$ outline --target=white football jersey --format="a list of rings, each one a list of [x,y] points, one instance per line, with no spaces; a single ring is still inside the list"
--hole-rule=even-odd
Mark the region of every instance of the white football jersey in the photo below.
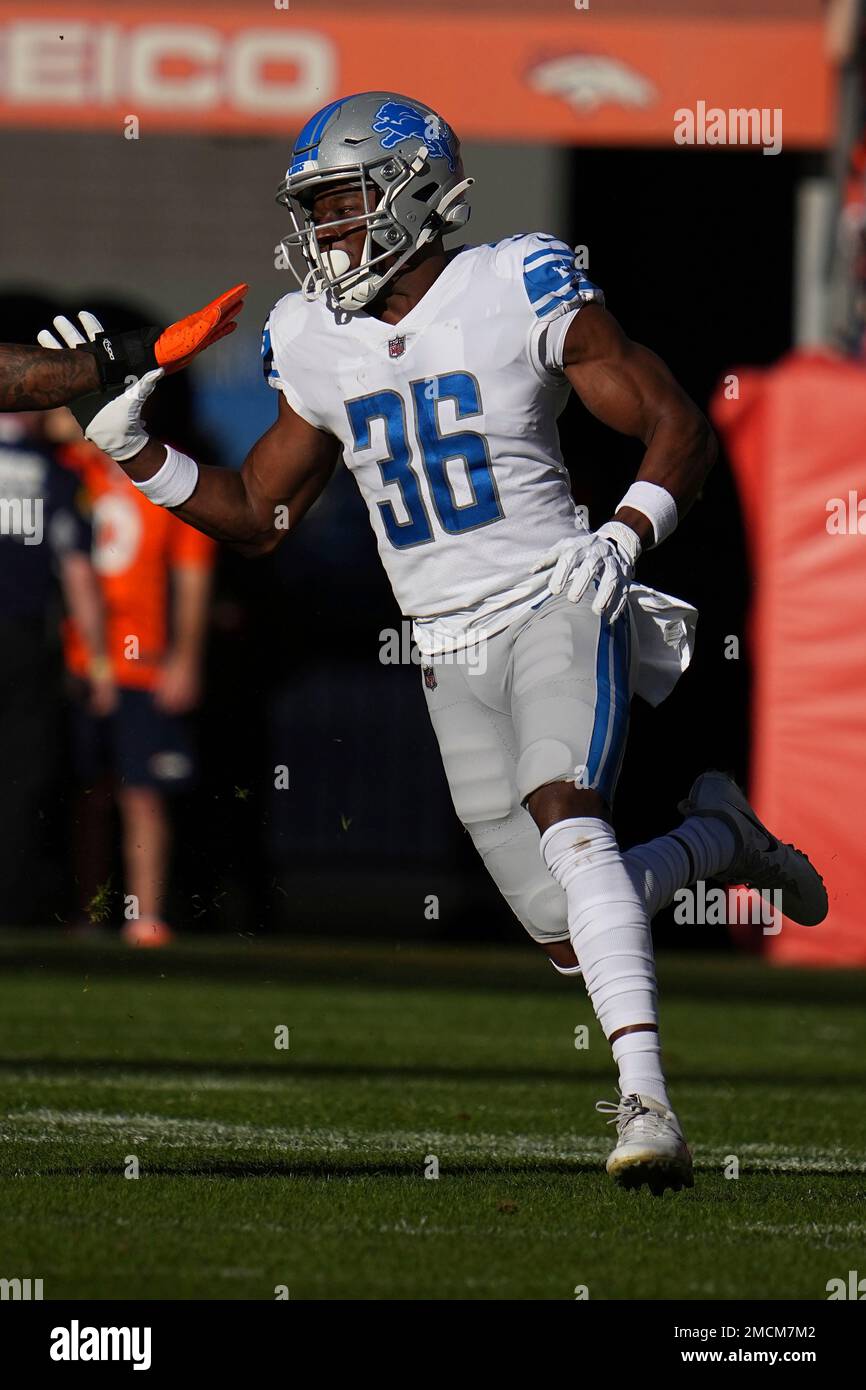
[[[458,251],[416,306],[395,326],[362,312],[335,313],[321,300],[308,302],[294,292],[277,302],[264,328],[263,350],[267,380],[307,422],[336,436],[368,507],[379,551],[402,612],[413,619],[415,638],[423,655],[457,649],[502,629],[531,609],[544,595],[550,571],[532,574],[533,565],[559,540],[573,537],[578,521],[559,444],[557,421],[570,389],[562,371],[562,346],[574,312],[602,295],[576,265],[573,249],[552,236],[535,233]]]

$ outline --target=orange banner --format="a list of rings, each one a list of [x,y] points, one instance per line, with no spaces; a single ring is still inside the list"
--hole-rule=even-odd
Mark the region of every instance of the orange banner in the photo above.
[[[734,374],[740,397],[728,400],[722,390],[713,405],[713,418],[726,441],[741,496],[754,573],[755,596],[751,617],[750,649],[753,668],[751,798],[760,816],[784,839],[804,848],[826,881],[831,909],[824,924],[807,929],[785,919],[780,933],[762,936],[766,956],[781,963],[866,966],[866,866],[863,845],[866,828],[866,459],[866,368],[826,352],[794,353],[770,370],[746,370]]]
[[[750,143],[757,143],[759,125],[775,118],[789,147],[826,145],[830,132],[830,74],[821,24],[817,19],[604,17],[593,9],[525,15],[389,9],[312,12],[274,6],[220,8],[187,4],[146,8],[28,2],[0,5],[0,125],[122,129],[131,115],[146,129],[292,133],[310,113],[341,94],[378,88],[406,90],[439,108],[463,138],[586,144],[745,143],[745,122],[734,113],[752,111]]]

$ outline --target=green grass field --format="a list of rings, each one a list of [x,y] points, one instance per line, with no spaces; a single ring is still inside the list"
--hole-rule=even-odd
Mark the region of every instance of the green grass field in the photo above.
[[[592,1102],[613,1096],[613,1068],[582,988],[559,978],[532,948],[457,948],[310,942],[277,946],[237,938],[156,953],[19,933],[0,938],[0,1277],[43,1277],[45,1298],[273,1298],[279,1285],[294,1299],[573,1299],[580,1284],[592,1298],[824,1299],[826,1280],[866,1266],[866,1018],[862,975],[778,971],[730,958],[661,958],[663,1040],[673,1096],[696,1155],[696,1189],[658,1199],[613,1188],[602,1170],[610,1133]],[[575,1026],[590,1024],[589,1050],[575,1050]],[[287,1051],[273,1046],[281,1024],[292,1030]],[[729,1155],[739,1158],[739,1179],[724,1176]],[[439,1179],[425,1177],[431,1155],[439,1161]]]

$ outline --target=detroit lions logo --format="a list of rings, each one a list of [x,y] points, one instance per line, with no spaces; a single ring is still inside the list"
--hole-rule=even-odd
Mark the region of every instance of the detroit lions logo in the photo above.
[[[452,133],[444,122],[435,117],[425,118],[421,111],[407,104],[393,101],[389,101],[382,104],[376,114],[372,127],[373,131],[381,136],[380,145],[389,151],[408,138],[423,140],[433,158],[443,158],[447,160],[449,172],[455,171],[456,156],[452,143]]]

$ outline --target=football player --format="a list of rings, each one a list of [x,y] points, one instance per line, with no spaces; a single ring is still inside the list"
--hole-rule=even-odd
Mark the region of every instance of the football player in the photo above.
[[[68,405],[84,396],[127,385],[131,377],[139,377],[158,367],[168,373],[186,366],[194,356],[234,330],[248,286],[241,283],[203,308],[162,330],[155,328],[132,331],[109,336],[96,329],[85,338],[64,318],[61,335],[68,344],[66,348],[47,330],[39,346],[0,343],[0,411],[20,412]],[[97,323],[91,316],[86,316],[85,325]],[[84,352],[74,350],[79,346],[86,348]]]
[[[622,854],[611,823],[611,806],[625,746],[630,696],[636,690],[655,704],[667,694],[689,660],[696,613],[689,605],[633,582],[640,552],[667,539],[696,497],[716,456],[715,440],[705,419],[653,353],[627,338],[563,241],[541,232],[446,252],[442,236],[467,222],[469,184],[454,131],[424,102],[377,90],[330,103],[309,120],[299,135],[278,197],[294,219],[286,244],[304,256],[301,289],[278,300],[262,337],[265,375],[278,394],[278,415],[238,472],[205,466],[145,435],[140,404],[162,375],[159,368],[93,413],[86,435],[121,463],[143,494],[200,529],[253,555],[271,551],[296,527],[328,482],[342,453],[367,503],[379,551],[403,613],[411,616],[424,670],[424,691],[457,812],[513,911],[562,974],[581,974],[618,1068],[619,1097],[599,1104],[618,1129],[606,1170],[621,1184],[662,1190],[692,1184],[692,1160],[669,1098],[661,1061],[650,917],[687,883],[708,877],[783,889],[785,912],[800,921],[819,920],[827,908],[822,883],[803,854],[776,842],[729,779],[713,772],[697,780],[675,833]],[[570,493],[555,423],[570,389],[608,426],[644,441],[644,461],[613,517],[593,533],[583,525]]]

